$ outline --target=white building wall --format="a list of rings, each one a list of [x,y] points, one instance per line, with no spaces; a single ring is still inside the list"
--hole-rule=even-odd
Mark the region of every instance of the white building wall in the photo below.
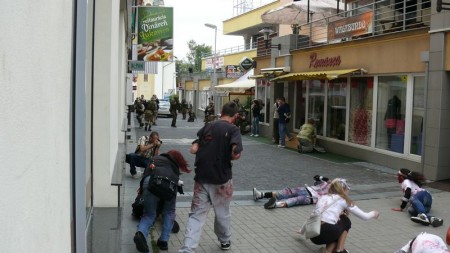
[[[70,252],[71,242],[70,162],[70,148],[69,141],[72,44],[72,1],[47,0],[44,5],[41,1],[2,1],[0,11],[0,102],[0,159],[1,163],[0,177],[3,181],[0,185],[0,252]]]

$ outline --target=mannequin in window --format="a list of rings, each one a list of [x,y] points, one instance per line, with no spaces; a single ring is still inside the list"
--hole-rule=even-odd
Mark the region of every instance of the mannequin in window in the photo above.
[[[392,133],[393,135],[396,131],[397,120],[401,120],[401,100],[396,96],[398,95],[394,95],[393,98],[389,99],[386,113],[385,114],[385,126],[387,129],[388,143],[388,147],[390,150],[391,146],[391,141]]]

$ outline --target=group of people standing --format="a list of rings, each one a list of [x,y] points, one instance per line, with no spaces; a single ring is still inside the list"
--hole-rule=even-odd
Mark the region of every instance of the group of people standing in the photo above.
[[[145,100],[144,95],[140,95],[142,96],[137,98],[136,99],[134,103],[134,108],[136,112],[137,119],[139,124],[139,128],[143,128],[145,125],[145,131],[151,131],[151,129],[152,125],[156,125],[156,121],[159,108],[159,100],[155,94],[150,98],[152,99],[149,100]]]

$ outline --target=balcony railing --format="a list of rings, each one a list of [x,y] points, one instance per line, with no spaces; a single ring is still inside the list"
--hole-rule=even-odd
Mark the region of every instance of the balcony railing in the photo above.
[[[341,12],[337,14],[323,19],[315,20],[307,24],[293,25],[293,34],[297,34],[297,44],[292,46],[291,49],[296,49],[313,47],[337,43],[344,43],[348,41],[362,39],[389,34],[425,28],[429,28],[431,16],[431,7],[430,0],[424,0],[419,3],[410,4],[412,1],[404,1],[393,4],[388,0],[382,0],[375,3],[360,6],[349,11]],[[272,50],[266,50],[263,44],[258,44],[257,56],[269,55]],[[357,6],[358,3],[367,2],[362,0],[357,2],[352,6]]]

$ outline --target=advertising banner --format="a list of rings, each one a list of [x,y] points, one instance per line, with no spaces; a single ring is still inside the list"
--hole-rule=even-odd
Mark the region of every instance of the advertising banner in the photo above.
[[[226,68],[226,78],[233,79],[233,78],[236,79],[242,76],[243,74],[240,69],[239,66],[235,65],[227,65]]]
[[[137,48],[137,60],[150,61],[173,61],[173,7],[157,7],[149,6],[147,7],[138,7],[138,21],[137,25],[138,29],[137,34],[138,41]]]
[[[373,12],[369,11],[359,15],[332,22],[328,24],[328,41],[332,40],[344,38],[366,34],[372,32]]]

